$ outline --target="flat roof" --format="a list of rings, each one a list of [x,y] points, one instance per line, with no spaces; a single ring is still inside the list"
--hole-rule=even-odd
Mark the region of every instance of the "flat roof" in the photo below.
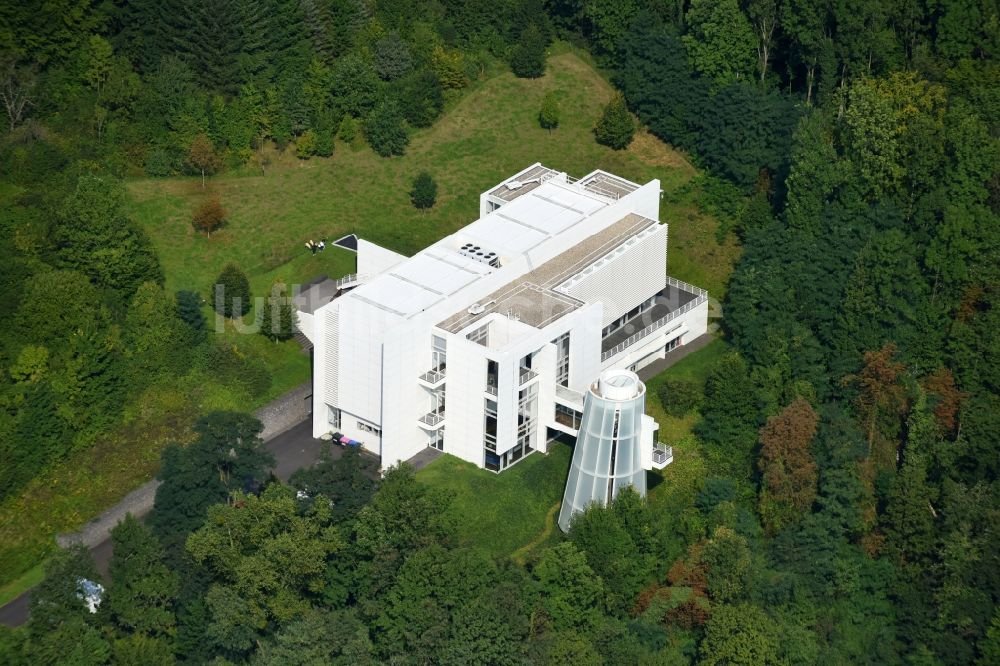
[[[615,199],[588,189],[578,182],[567,182],[563,174],[538,165],[519,173],[517,178],[527,178],[536,173],[550,174],[545,179],[513,191],[519,194],[497,209],[345,294],[343,298],[356,299],[403,318],[408,318],[445,302],[450,296],[480,280],[492,279],[501,284],[510,284],[513,277],[503,281],[504,267],[515,263],[540,245],[558,240],[558,244],[567,248],[578,245],[573,232],[575,226],[606,206]],[[501,260],[498,268],[475,258],[476,253],[492,253]],[[560,294],[548,297],[550,305],[567,302],[568,297]],[[606,229],[600,235],[604,238],[610,230]]]
[[[500,185],[488,192],[489,195],[508,202],[536,188],[544,180],[559,173],[540,164],[529,168],[513,176]]]
[[[484,303],[495,301],[478,314],[469,314],[466,307],[439,323],[438,327],[449,332],[456,333],[492,313],[509,314],[530,325],[539,328],[578,308],[583,302],[555,290],[556,286],[601,258],[609,251],[657,222],[634,213],[629,213],[616,223],[586,238],[540,266],[508,283],[480,301]]]

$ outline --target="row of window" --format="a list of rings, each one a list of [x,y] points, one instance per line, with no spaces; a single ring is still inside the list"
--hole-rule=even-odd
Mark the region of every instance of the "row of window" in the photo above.
[[[606,337],[622,327],[627,322],[637,316],[652,309],[655,304],[655,301],[658,295],[654,295],[641,303],[602,329],[602,337]]]

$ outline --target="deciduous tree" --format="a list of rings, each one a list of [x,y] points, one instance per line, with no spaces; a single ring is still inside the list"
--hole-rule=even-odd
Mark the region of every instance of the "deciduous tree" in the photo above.
[[[162,468],[158,477],[162,482],[157,489],[153,512],[148,520],[155,533],[163,542],[196,529],[204,522],[207,508],[214,504],[226,501],[231,491],[240,489],[255,490],[261,485],[274,462],[273,456],[265,449],[259,435],[263,427],[259,420],[249,415],[235,412],[212,412],[198,419],[194,427],[197,439],[185,448],[173,444],[164,451]]]
[[[798,398],[769,420],[760,432],[761,449],[758,466],[762,474],[760,500],[760,512],[765,525],[771,531],[777,531],[796,521],[809,510],[816,496],[818,475],[817,468],[810,451],[810,446],[816,432],[819,416],[805,399]]]
[[[686,14],[688,32],[682,38],[694,68],[704,76],[720,84],[724,84],[749,77],[754,69],[754,57],[758,44],[751,25],[735,0],[692,0]]]
[[[206,233],[206,237],[210,237],[212,232],[220,228],[226,221],[228,213],[221,203],[217,196],[210,196],[195,205],[192,214],[192,224],[196,230]]]
[[[545,551],[531,572],[538,583],[541,603],[556,630],[574,630],[585,632],[593,629],[601,616],[604,592],[603,582],[594,572],[587,562],[586,557],[572,542],[564,542]]]
[[[165,565],[163,549],[150,529],[129,514],[111,532],[114,548],[109,570],[111,581],[106,602],[108,608],[117,625],[124,630],[148,635],[171,636],[176,624],[174,605],[179,588],[178,574]]]
[[[198,134],[191,142],[188,147],[187,161],[190,166],[201,173],[202,179],[202,188],[204,189],[206,185],[205,179],[207,174],[215,173],[221,166],[221,161],[210,138],[204,134]]]

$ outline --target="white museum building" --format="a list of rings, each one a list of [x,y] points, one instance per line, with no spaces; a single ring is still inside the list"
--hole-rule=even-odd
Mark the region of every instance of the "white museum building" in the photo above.
[[[313,436],[320,437],[336,432],[363,445],[387,467],[432,447],[498,473],[545,446],[557,434],[578,435],[585,397],[605,371],[619,369],[635,371],[707,332],[708,301],[705,291],[667,276],[667,225],[659,223],[660,181],[639,185],[600,170],[578,179],[536,163],[480,196],[480,218],[409,258],[359,238],[356,243],[357,274],[305,287],[296,296],[300,331],[313,346]],[[671,461],[671,449],[658,443],[656,421],[641,414],[640,456],[642,469],[662,468]]]

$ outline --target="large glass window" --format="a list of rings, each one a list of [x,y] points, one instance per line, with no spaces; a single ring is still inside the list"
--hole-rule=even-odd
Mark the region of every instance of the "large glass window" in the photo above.
[[[556,369],[556,384],[568,387],[569,369],[570,332],[567,332],[552,342],[556,345],[557,350]]]
[[[486,398],[485,405],[484,442],[484,446],[487,451],[496,452],[497,432],[497,402]]]
[[[557,403],[555,406],[555,420],[559,423],[575,430],[579,430],[582,417],[581,413],[568,407]]]

